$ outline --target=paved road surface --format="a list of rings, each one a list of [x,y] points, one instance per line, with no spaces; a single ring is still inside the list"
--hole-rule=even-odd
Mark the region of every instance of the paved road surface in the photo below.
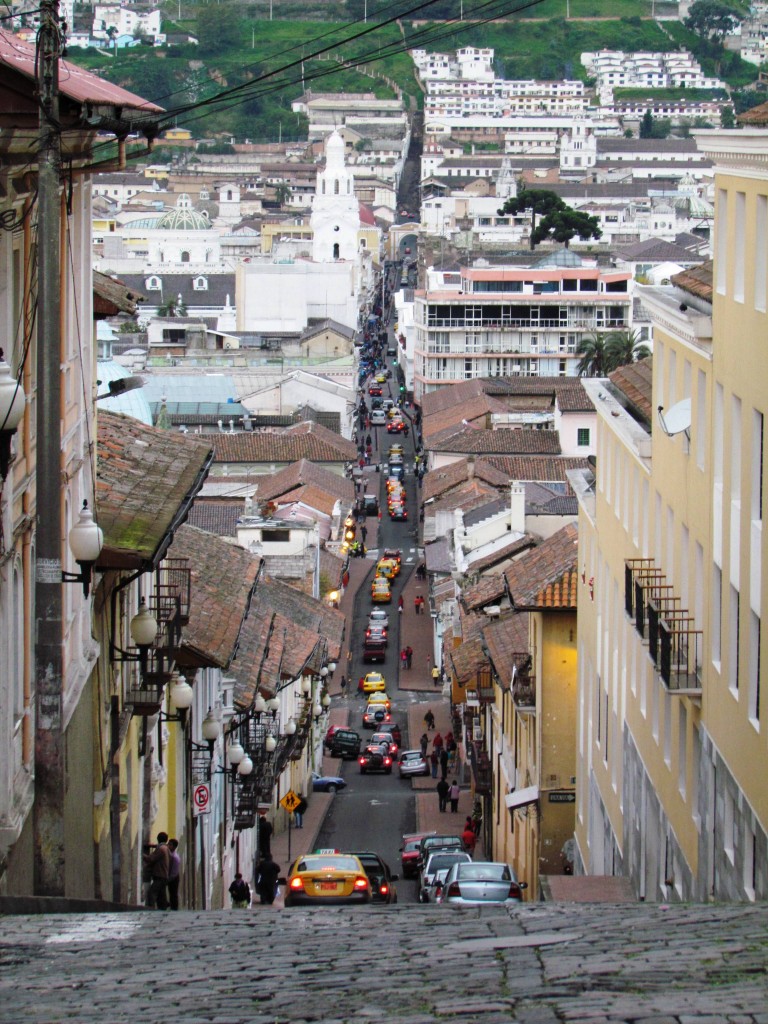
[[[278,1024],[358,1024],[371,1020],[393,1024],[619,1024],[768,1024],[768,908],[761,906],[558,905],[533,903],[518,910],[453,910],[442,907],[347,908],[166,913],[149,911],[118,915],[23,917],[4,918],[0,932],[0,991],[3,1021],[31,1024]]]

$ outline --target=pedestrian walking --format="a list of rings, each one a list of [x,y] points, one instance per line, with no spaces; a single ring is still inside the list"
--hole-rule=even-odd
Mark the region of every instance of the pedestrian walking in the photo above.
[[[170,857],[168,887],[168,894],[170,909],[173,911],[179,911],[179,894],[180,878],[181,858],[177,851],[179,844],[177,839],[171,838],[168,843]]]
[[[454,779],[449,789],[448,795],[450,800],[451,808],[451,813],[457,813],[460,793],[460,788],[456,779]]]
[[[156,846],[144,855],[144,863],[150,874],[150,884],[147,896],[147,907],[163,910],[168,909],[169,904],[167,895],[170,866],[170,851],[168,845],[168,835],[164,832],[158,832]]]
[[[439,812],[446,812],[447,801],[450,791],[450,787],[445,779],[441,779],[437,784],[436,789],[438,794],[439,806]]]
[[[259,895],[261,904],[272,905],[276,895],[277,885],[277,881],[280,874],[280,866],[273,861],[271,854],[267,854],[259,864],[258,869],[256,888]]]
[[[228,890],[232,901],[232,909],[246,909],[250,905],[251,897],[250,885],[243,879],[242,874],[238,872],[235,877]]]
[[[422,734],[420,741],[422,758],[426,758],[427,750],[429,742],[429,739],[426,733]]]
[[[437,777],[437,773],[439,761],[438,753],[434,750],[433,750],[430,756],[431,776],[433,779]]]
[[[432,680],[434,686],[438,686],[440,682],[440,671],[437,666],[434,666],[431,671]]]
[[[258,822],[258,831],[259,851],[262,856],[271,856],[271,839],[273,832],[273,826],[266,817],[266,811],[260,814]]]
[[[400,654],[401,668],[404,669],[407,667],[407,653],[406,648],[403,648]]]
[[[477,840],[476,834],[470,826],[466,826],[461,836],[466,852],[473,856]]]
[[[342,698],[346,699],[347,695],[347,682],[346,675],[343,674],[340,681],[340,685]]]
[[[407,668],[411,670],[412,664],[413,650],[411,646],[406,646],[406,658]]]

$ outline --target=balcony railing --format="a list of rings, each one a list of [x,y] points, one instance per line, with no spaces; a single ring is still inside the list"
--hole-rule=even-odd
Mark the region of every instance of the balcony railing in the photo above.
[[[652,559],[630,559],[625,562],[625,611],[633,621],[637,633],[648,646],[649,655],[664,684],[670,693],[697,697],[701,695],[701,648],[703,632],[694,628],[695,619],[682,604],[682,600],[674,594],[674,587],[666,582],[666,576]]]
[[[492,773],[491,764],[483,741],[468,741],[468,755],[474,783],[475,792],[482,795],[492,793]]]

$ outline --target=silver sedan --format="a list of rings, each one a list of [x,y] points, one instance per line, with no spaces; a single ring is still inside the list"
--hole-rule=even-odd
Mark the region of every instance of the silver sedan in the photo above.
[[[457,905],[494,905],[514,904],[522,902],[522,891],[527,887],[527,883],[518,881],[512,868],[508,864],[497,862],[477,862],[456,863],[449,870],[438,898],[438,902]]]

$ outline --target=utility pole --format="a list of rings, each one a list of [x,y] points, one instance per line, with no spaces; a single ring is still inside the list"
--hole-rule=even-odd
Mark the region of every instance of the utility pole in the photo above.
[[[63,688],[61,431],[61,330],[60,261],[61,208],[60,195],[61,143],[59,121],[59,62],[61,47],[58,0],[41,0],[39,36],[38,83],[40,110],[40,129],[38,155],[38,281],[36,415],[36,573],[34,594],[36,689],[35,745],[35,794],[33,816],[34,892],[39,896],[65,895],[64,830],[64,759],[62,720]]]

